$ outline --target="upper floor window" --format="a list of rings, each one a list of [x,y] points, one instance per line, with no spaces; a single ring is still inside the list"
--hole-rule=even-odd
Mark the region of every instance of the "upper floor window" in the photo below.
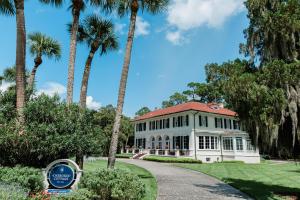
[[[162,129],[170,128],[170,120],[168,117],[167,119],[163,119],[152,121],[149,122],[149,130],[153,130]]]
[[[243,149],[243,142],[242,137],[236,137],[236,149],[240,151],[244,150]]]
[[[178,127],[189,126],[189,116],[187,115],[185,116],[183,116],[173,117],[173,127]]]
[[[208,127],[208,117],[207,116],[203,116],[199,115],[199,126],[203,127],[202,126]]]
[[[223,123],[222,118],[215,118],[215,128],[223,128]]]
[[[224,137],[223,140],[223,148],[224,150],[228,150],[232,151],[233,149],[233,138],[231,137]]]
[[[224,117],[224,128],[227,129],[232,129],[231,119],[225,119]]]
[[[236,129],[240,129],[239,122],[237,120],[233,120],[233,129],[238,130]]]
[[[140,123],[136,124],[136,132],[142,131],[146,131],[146,122],[142,123]]]

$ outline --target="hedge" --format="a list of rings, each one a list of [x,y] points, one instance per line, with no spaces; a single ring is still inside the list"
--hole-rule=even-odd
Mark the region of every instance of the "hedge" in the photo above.
[[[143,160],[159,162],[174,163],[197,163],[201,164],[202,162],[201,160],[197,160],[190,158],[182,158],[162,156],[147,156],[143,158]]]

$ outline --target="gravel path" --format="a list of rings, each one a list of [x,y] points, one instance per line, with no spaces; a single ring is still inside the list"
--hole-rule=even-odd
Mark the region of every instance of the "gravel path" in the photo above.
[[[238,190],[214,178],[204,174],[190,170],[177,167],[173,166],[170,164],[160,163],[140,160],[126,159],[119,159],[117,160],[136,165],[144,168],[150,171],[156,177],[158,185],[158,193],[157,200],[189,200],[212,199],[216,200],[219,199],[226,200],[230,199],[234,200],[239,199],[250,199],[250,198]]]

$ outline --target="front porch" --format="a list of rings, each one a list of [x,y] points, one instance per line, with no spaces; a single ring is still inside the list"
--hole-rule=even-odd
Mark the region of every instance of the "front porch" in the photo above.
[[[193,154],[193,150],[183,149],[146,149],[131,147],[133,148],[126,148],[124,153],[142,154],[149,155],[167,156],[180,157],[191,157],[195,154]]]

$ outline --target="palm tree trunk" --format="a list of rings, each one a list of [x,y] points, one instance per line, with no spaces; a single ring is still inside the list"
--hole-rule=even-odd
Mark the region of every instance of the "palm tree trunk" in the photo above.
[[[42,58],[40,57],[36,57],[34,61],[35,63],[35,64],[31,72],[28,82],[28,87],[31,91],[33,88],[33,87],[35,79],[36,72],[38,68],[42,63]]]
[[[80,95],[80,107],[84,109],[86,108],[86,102],[88,83],[90,73],[91,65],[94,55],[96,51],[92,48],[90,51],[89,55],[86,61],[84,72],[82,80],[81,90]],[[77,152],[75,161],[82,170],[83,168],[84,155],[83,155],[80,150],[79,152]]]
[[[73,20],[71,32],[70,49],[69,62],[68,71],[68,75],[67,94],[67,103],[68,105],[72,103],[73,101],[73,94],[74,76],[75,61],[76,55],[77,36],[77,34],[79,22],[80,11],[76,9],[73,12]]]
[[[138,2],[135,0],[132,4],[131,10],[130,25],[129,29],[127,42],[126,47],[126,51],[124,61],[121,78],[119,87],[118,98],[116,114],[114,122],[113,130],[110,147],[108,161],[108,166],[106,167],[113,169],[115,164],[115,157],[117,150],[118,141],[120,125],[125,95],[127,80],[130,62],[134,35],[136,20],[137,13],[138,9]]]
[[[84,72],[82,80],[80,96],[80,107],[84,109],[86,108],[86,102],[87,92],[89,77],[90,73],[91,65],[94,55],[96,51],[92,48],[90,51],[89,55],[86,61]]]
[[[24,124],[24,120],[23,109],[25,105],[25,65],[26,43],[26,32],[25,27],[24,6],[24,0],[14,0],[14,2],[16,10],[16,22],[17,30],[16,51],[16,102],[16,106],[18,115],[17,120],[17,124],[18,124],[22,127],[23,125]],[[21,130],[20,134],[22,133],[22,129],[21,127]]]

